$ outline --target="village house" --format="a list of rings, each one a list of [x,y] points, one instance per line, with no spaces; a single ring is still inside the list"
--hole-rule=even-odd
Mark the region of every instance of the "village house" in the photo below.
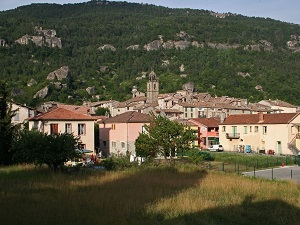
[[[115,102],[115,104],[108,106],[102,106],[109,108],[111,112],[111,116],[115,116],[130,111],[134,111],[147,114],[151,113],[158,114],[165,116],[171,120],[180,119],[203,118],[217,118],[223,121],[227,117],[231,115],[242,114],[256,114],[260,112],[271,113],[296,112],[297,107],[282,101],[277,100],[275,103],[271,101],[262,101],[259,103],[249,103],[247,99],[236,98],[225,96],[218,97],[216,96],[212,97],[209,93],[199,93],[195,92],[195,88],[193,83],[189,82],[183,85],[182,90],[179,90],[174,93],[159,94],[159,80],[154,71],[151,71],[149,75],[149,79],[147,83],[147,90],[146,94],[138,91],[136,86],[133,86],[132,91],[132,98],[123,102]]]
[[[69,110],[62,108],[53,108],[48,111],[35,116],[28,119],[29,125],[29,130],[35,129],[38,131],[49,134],[68,133],[72,133],[76,136],[80,136],[80,142],[78,148],[82,149],[86,149],[90,150],[95,151],[94,136],[94,125],[97,119],[97,118],[91,116],[79,114]]]
[[[129,111],[137,111],[142,107],[147,106],[148,106],[147,101],[147,97],[134,97],[136,98],[132,98],[124,102],[119,102],[112,107],[111,116],[113,117]],[[137,109],[138,107],[139,109]]]
[[[214,118],[194,118],[187,120],[192,124],[197,126],[197,129],[198,147],[202,149],[207,149],[209,145],[219,144],[219,126],[220,120],[218,120]]]
[[[258,103],[264,105],[271,107],[270,108],[273,110],[281,111],[283,113],[296,113],[298,107],[286,102],[276,99],[278,100],[263,100]]]
[[[100,121],[99,126],[99,130],[100,150],[102,151],[102,155],[107,156],[114,154],[118,155],[123,154],[135,154],[135,141],[140,133],[144,132],[144,124],[150,124],[150,115],[143,114],[135,111],[130,111],[118,115],[114,117],[108,118]]]
[[[192,130],[194,135],[197,137],[191,144],[191,146],[195,147],[199,147],[200,145],[200,139],[198,138],[199,136],[199,129],[197,124],[193,123],[189,120],[183,119],[175,119],[177,120],[173,120],[185,126],[185,129],[188,128]]]
[[[119,102],[114,100],[110,100],[108,101],[102,101],[90,103],[89,106],[91,110],[91,113],[92,111],[94,115],[96,111],[99,108],[107,108],[112,115],[113,109]]]
[[[9,104],[11,105],[13,111],[16,110],[15,115],[12,119],[12,123],[15,124],[24,124],[28,118],[32,117],[37,115],[37,110],[34,109],[25,105],[11,101]]]
[[[80,105],[82,106],[77,105],[73,105],[56,102],[50,101],[52,102],[46,102],[42,104],[38,107],[39,111],[44,112],[46,112],[54,108],[63,108],[67,110],[71,111],[78,114],[87,115],[92,115],[94,114],[90,107],[86,105]]]
[[[300,113],[285,113],[269,114],[257,113],[259,114],[243,115],[232,115],[227,117],[224,122],[219,125],[219,138],[220,142],[223,146],[225,151],[248,152],[266,153],[273,154],[282,154],[287,155],[296,154],[300,148]]]

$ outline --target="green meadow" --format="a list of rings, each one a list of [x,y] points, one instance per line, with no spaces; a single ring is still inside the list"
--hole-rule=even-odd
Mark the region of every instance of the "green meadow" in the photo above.
[[[69,225],[95,224],[116,225],[168,224],[175,225],[195,224],[216,225],[220,224],[251,225],[256,224],[273,225],[280,224],[289,225],[300,224],[300,189],[299,185],[290,181],[279,181],[245,177],[232,173],[204,169],[200,166],[178,163],[173,166],[162,165],[158,166],[138,166],[119,171],[106,171],[98,169],[81,169],[75,172],[64,172],[54,173],[46,168],[29,165],[12,166],[0,168],[0,224],[7,225],[48,225]]]

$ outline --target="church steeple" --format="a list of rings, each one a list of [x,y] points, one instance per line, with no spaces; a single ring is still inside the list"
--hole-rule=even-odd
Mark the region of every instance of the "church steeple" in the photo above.
[[[158,98],[159,90],[159,84],[158,79],[154,71],[151,71],[149,75],[149,81],[147,83],[147,103],[153,103],[157,102]]]

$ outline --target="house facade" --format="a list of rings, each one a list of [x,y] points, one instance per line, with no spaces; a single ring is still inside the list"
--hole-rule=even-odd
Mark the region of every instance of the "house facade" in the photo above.
[[[18,110],[15,112],[15,116],[12,119],[12,123],[15,124],[22,124],[29,118],[37,115],[37,111],[34,109],[25,105],[20,104],[15,102],[10,102],[13,111],[14,110]]]
[[[29,125],[29,130],[35,129],[38,131],[49,134],[68,133],[72,133],[76,136],[79,136],[81,142],[78,147],[82,149],[86,149],[90,150],[95,151],[94,134],[94,125],[96,118],[86,115],[79,114],[63,108],[55,108],[47,112],[42,113],[34,117],[28,119]]]
[[[270,151],[276,154],[292,155],[297,153],[300,148],[300,117],[299,113],[287,113],[269,114],[257,113],[259,114],[245,115],[232,115],[226,118],[224,122],[219,125],[219,134],[220,142],[223,146],[225,151],[230,151],[247,152],[250,150],[256,152],[264,152],[268,153]]]
[[[220,121],[214,118],[195,118],[193,119],[189,119],[189,122],[197,126],[198,130],[197,134],[198,136],[198,147],[202,149],[207,149],[209,145],[219,144],[219,125]]]
[[[130,153],[131,154],[135,154],[135,141],[141,132],[142,133],[144,128],[143,128],[145,124],[150,124],[150,116],[145,114],[140,113],[135,111],[129,111],[131,112],[126,112],[116,116],[102,120],[99,124],[99,129],[100,149],[105,157],[106,156],[113,154],[117,155]]]
[[[271,107],[270,108],[275,111],[281,111],[283,113],[296,113],[298,107],[286,102],[276,99],[278,100],[263,100],[258,103],[264,105]]]

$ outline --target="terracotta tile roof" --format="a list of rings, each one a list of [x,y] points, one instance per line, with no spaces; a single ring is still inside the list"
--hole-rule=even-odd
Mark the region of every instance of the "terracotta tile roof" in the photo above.
[[[151,118],[151,116],[146,114],[141,113],[134,111],[130,111],[118,115],[114,117],[109,118],[102,121],[102,123],[108,124],[109,123],[146,123],[150,122]]]
[[[85,115],[84,115],[62,108],[56,108],[44,113],[42,113],[34,117],[27,119],[30,121],[49,120],[66,120],[70,121],[72,120],[76,120],[85,121],[83,120],[94,121],[98,119],[91,116]]]
[[[179,123],[183,125],[186,125],[191,127],[195,126],[194,127],[198,125],[196,125],[190,121],[186,119],[178,119],[174,120],[174,121]]]
[[[177,109],[162,109],[158,111],[162,111],[166,113],[178,113],[183,114],[183,112]]]
[[[117,104],[119,102],[114,100],[113,100],[110,100],[106,101],[94,102],[90,104],[90,107],[95,107],[105,104],[109,104],[109,103],[113,104]]]
[[[278,100],[265,100],[260,102],[266,102],[270,105],[272,106],[287,107],[292,108],[296,108],[298,107],[287,102],[280,100],[276,99]]]
[[[244,114],[234,115],[228,116],[222,124],[226,125],[245,124],[287,124],[291,122],[295,117],[299,115],[299,113],[278,113],[274,114],[263,114],[263,121],[259,121],[259,114],[250,114],[248,115]]]
[[[194,118],[189,120],[192,122],[195,121],[197,123],[203,124],[204,126],[209,127],[218,127],[220,123],[220,120],[218,120],[214,118]]]
[[[89,112],[90,114],[90,107],[86,106],[69,105],[66,104],[57,103],[57,107],[60,108],[61,108],[74,112],[79,114],[88,115]]]
[[[134,102],[145,102],[147,99],[147,97],[141,96],[140,97],[136,97],[128,100],[124,102],[128,104]]]

